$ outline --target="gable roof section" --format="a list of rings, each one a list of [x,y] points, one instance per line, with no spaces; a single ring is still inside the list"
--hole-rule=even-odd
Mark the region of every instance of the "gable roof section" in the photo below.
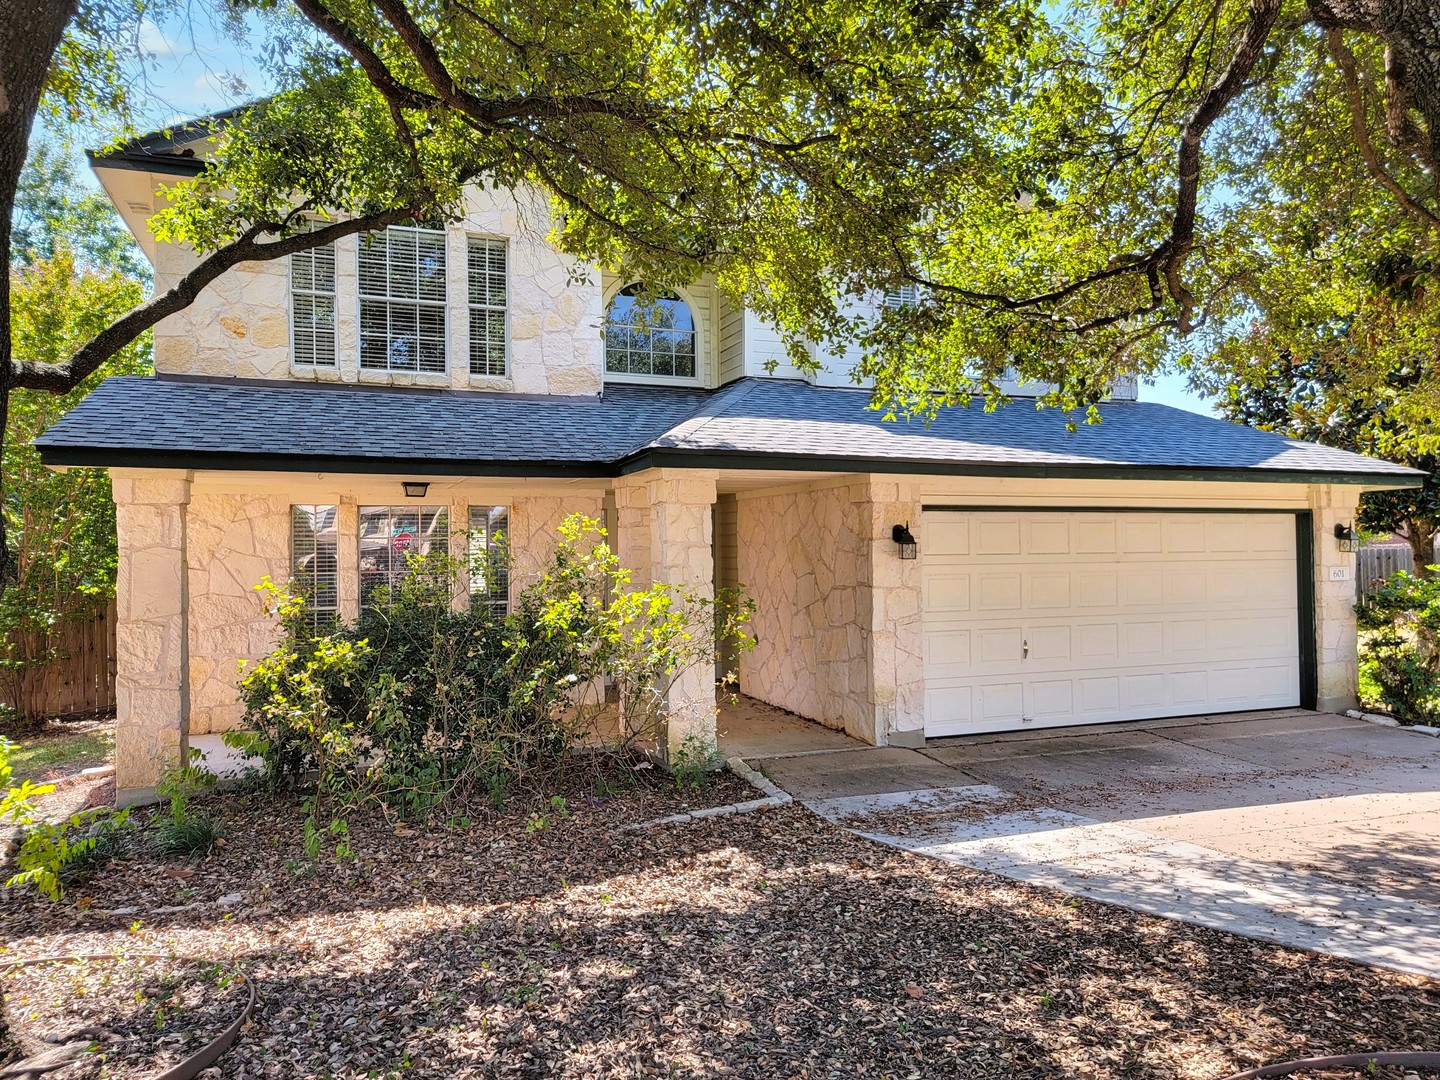
[[[1103,422],[1067,432],[1064,415],[1015,404],[987,413],[980,404],[944,410],[933,423],[882,420],[865,391],[816,387],[793,381],[746,378],[717,391],[610,385],[601,399],[169,378],[119,377],[107,381],[35,441],[44,462],[53,465],[497,475],[611,476],[655,465],[1067,477],[1342,482],[1391,487],[1414,486],[1424,474],[1412,469],[1151,403],[1119,402],[1099,406]]]

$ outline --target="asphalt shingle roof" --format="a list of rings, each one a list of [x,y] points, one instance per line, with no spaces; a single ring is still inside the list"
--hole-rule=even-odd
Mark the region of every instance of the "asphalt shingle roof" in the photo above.
[[[1067,432],[1064,415],[1018,402],[990,413],[979,406],[945,409],[933,423],[883,420],[864,391],[815,387],[796,381],[746,378],[717,391],[611,385],[602,398],[541,398],[459,391],[419,391],[131,377],[110,378],[35,442],[51,464],[140,465],[207,468],[355,469],[493,473],[577,472],[605,476],[645,463],[732,465],[788,462],[822,468],[922,469],[926,471],[1046,472],[1061,475],[1191,474],[1214,470],[1285,478],[1404,483],[1422,475],[1403,466],[1295,440],[1153,403],[1117,402],[1100,406],[1102,423]]]

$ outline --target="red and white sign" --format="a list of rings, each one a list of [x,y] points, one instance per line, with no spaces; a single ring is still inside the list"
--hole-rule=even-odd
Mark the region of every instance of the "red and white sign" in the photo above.
[[[410,551],[415,539],[414,534],[408,531],[402,531],[394,535],[392,539],[392,544],[395,551],[403,553]]]

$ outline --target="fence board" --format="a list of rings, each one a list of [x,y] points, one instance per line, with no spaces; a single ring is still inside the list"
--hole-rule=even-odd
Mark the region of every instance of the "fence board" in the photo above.
[[[64,623],[52,636],[26,635],[18,639],[17,655],[43,655],[52,645],[58,654],[50,662],[22,668],[8,674],[3,691],[9,705],[27,719],[73,716],[112,709],[115,704],[116,609],[113,599],[106,611],[92,620]]]
[[[1409,546],[1395,545],[1364,546],[1357,554],[1356,582],[1357,600],[1361,600],[1375,592],[1383,581],[1398,571],[1413,572],[1413,554]]]

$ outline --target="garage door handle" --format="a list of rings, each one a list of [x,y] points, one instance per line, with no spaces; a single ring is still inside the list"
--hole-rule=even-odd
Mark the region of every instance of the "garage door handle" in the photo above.
[[[1029,649],[1028,644],[1028,640],[1024,640],[1026,641],[1022,641],[1022,659],[1028,658],[1028,653]]]

